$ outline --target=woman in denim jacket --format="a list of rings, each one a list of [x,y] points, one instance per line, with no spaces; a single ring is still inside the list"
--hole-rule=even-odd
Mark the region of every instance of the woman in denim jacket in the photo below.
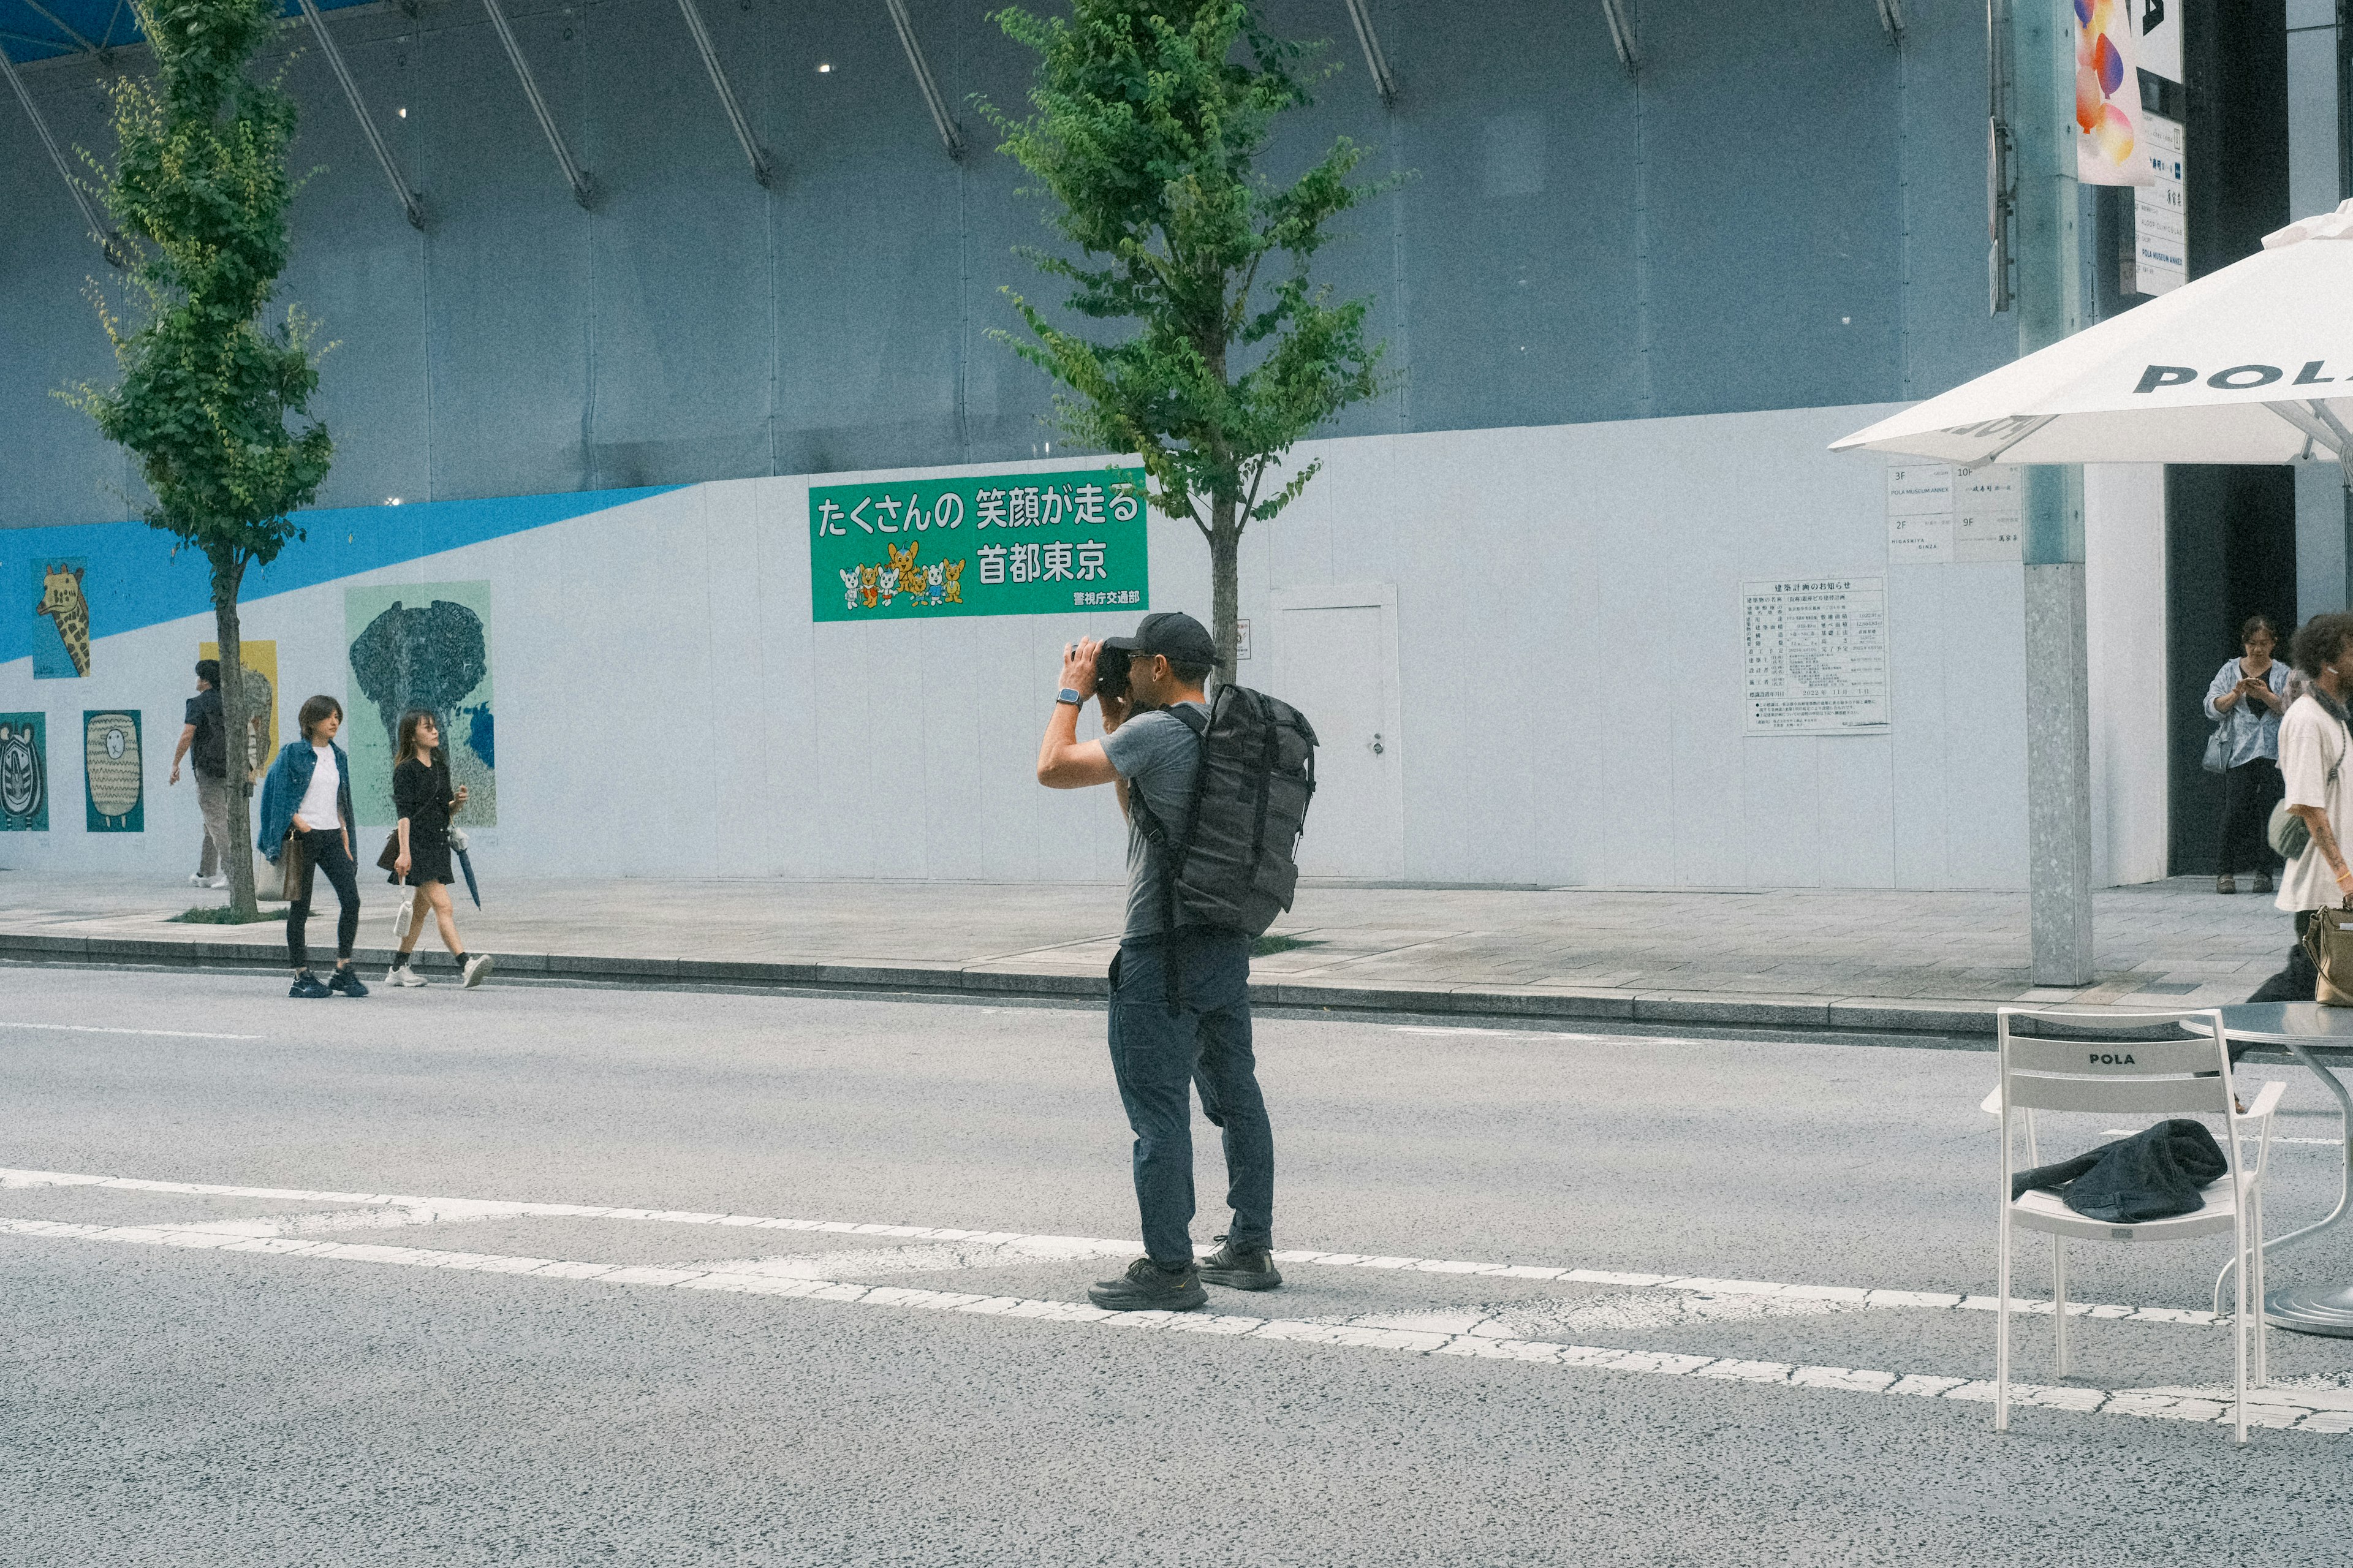
[[[303,740],[284,745],[264,783],[259,848],[275,864],[290,854],[287,944],[295,976],[290,996],[318,999],[339,993],[356,999],[368,992],[350,965],[361,910],[351,835],[353,821],[348,758],[335,742],[343,713],[336,700],[321,694],[306,700],[298,714]],[[340,900],[337,942],[338,963],[331,980],[322,984],[310,968],[305,937],[315,871],[324,870]]]

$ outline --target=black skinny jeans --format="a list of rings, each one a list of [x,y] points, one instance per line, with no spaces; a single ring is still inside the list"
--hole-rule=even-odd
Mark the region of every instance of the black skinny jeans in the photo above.
[[[2272,852],[2265,836],[2272,808],[2284,797],[2284,780],[2274,761],[2259,757],[2228,770],[2225,775],[2225,793],[2217,876],[2228,876],[2247,868],[2271,873],[2282,864]]]
[[[295,836],[301,840],[304,862],[288,914],[287,944],[290,960],[297,971],[308,967],[306,927],[311,910],[314,873],[323,871],[341,902],[337,930],[337,958],[348,959],[352,952],[361,915],[355,863],[344,846],[343,836],[340,830],[305,830]]]

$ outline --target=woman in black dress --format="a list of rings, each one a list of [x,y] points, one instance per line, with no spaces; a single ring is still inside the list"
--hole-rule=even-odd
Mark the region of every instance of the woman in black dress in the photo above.
[[[399,843],[391,880],[417,890],[399,924],[399,949],[387,982],[395,986],[420,986],[428,983],[412,967],[412,953],[429,908],[443,941],[457,961],[465,988],[478,986],[491,970],[491,957],[466,952],[456,925],[449,887],[453,879],[448,828],[450,816],[464,805],[468,792],[462,784],[453,787],[436,715],[419,709],[405,714],[400,721],[393,788]]]

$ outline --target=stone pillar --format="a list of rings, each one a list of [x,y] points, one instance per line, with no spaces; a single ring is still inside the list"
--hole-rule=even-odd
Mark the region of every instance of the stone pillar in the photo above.
[[[2038,467],[2027,472],[2022,534],[2026,618],[2030,911],[2032,979],[2037,985],[2080,986],[2093,982],[2091,785],[2084,561],[2083,477],[2081,468]],[[2011,127],[2016,147],[2016,309],[2021,357],[2056,342],[2085,325],[2084,216],[2075,175],[2073,11],[2065,0],[2014,0],[2010,12]]]

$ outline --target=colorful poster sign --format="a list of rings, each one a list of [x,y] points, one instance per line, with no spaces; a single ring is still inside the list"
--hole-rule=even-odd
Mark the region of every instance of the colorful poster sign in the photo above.
[[[984,476],[868,485],[812,487],[808,497],[814,618],[819,622],[1061,613],[1101,606],[1148,607],[1145,471],[1139,468],[1098,468],[1067,472]]]
[[[47,831],[48,827],[48,801],[45,717],[42,713],[0,713],[0,831]]]
[[[143,773],[140,713],[128,710],[85,711],[84,750],[86,796],[86,830],[92,833],[143,832]]]
[[[487,580],[458,583],[380,584],[345,589],[351,711],[342,733],[353,772],[353,809],[364,825],[388,826],[396,822],[390,782],[400,720],[413,709],[435,713],[454,784],[469,789],[460,826],[495,826],[497,806],[491,651],[491,585]]]
[[[89,676],[91,659],[91,626],[89,602],[82,584],[88,565],[84,559],[37,556],[29,563],[34,594],[34,615],[46,624],[36,629],[32,646],[33,676],[37,679],[77,679]]]
[[[2073,0],[2076,28],[2075,109],[2078,180],[2085,184],[2143,185],[2151,181],[2146,159],[2136,156],[2137,127],[2142,113],[2133,0]]]
[[[243,687],[254,780],[257,784],[273,761],[280,745],[278,717],[278,661],[274,639],[240,639],[240,661],[244,673]],[[218,647],[216,642],[199,643],[198,659],[218,659]]]

